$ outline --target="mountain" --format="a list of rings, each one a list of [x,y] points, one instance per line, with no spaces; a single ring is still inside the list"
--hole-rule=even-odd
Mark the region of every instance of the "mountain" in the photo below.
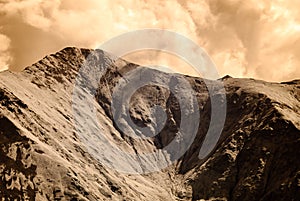
[[[0,72],[0,200],[72,200],[231,200],[265,200],[300,200],[300,80],[282,83],[269,83],[261,80],[232,78],[228,76],[216,81],[176,74],[169,74],[130,63],[100,50],[79,49],[70,47],[48,56],[21,72]],[[214,97],[219,97],[219,105],[226,104],[226,122],[219,121],[211,125]],[[222,130],[215,144],[210,141],[210,145],[215,145],[202,157],[198,157],[206,142],[207,134],[210,129],[216,132],[221,126]],[[152,80],[153,84],[143,85],[145,80]],[[167,81],[172,90],[161,84]],[[223,97],[220,83],[224,84]],[[218,112],[216,117],[223,117]]]

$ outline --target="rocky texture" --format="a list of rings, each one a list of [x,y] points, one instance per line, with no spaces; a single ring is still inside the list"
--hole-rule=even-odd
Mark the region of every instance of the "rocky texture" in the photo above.
[[[159,104],[166,112],[165,125],[157,136],[144,140],[134,139],[117,126],[113,119],[111,104],[113,91],[119,80],[138,66],[120,59],[116,59],[100,50],[92,50],[73,48],[67,48],[57,53],[50,55],[19,73],[4,71],[0,75],[0,200],[151,200],[300,200],[300,156],[300,81],[281,83],[271,83],[250,79],[237,79],[227,76],[223,78],[227,100],[227,117],[222,134],[215,149],[206,158],[199,160],[198,155],[210,121],[211,106],[206,84],[214,86],[215,82],[193,77],[185,76],[194,91],[200,109],[201,121],[194,141],[186,153],[172,165],[158,172],[143,174],[125,174],[108,167],[96,158],[91,153],[74,126],[76,122],[72,105],[72,95],[78,71],[89,55],[93,55],[92,61],[95,72],[89,71],[82,72],[84,76],[80,81],[87,91],[95,91],[95,106],[99,123],[107,139],[127,151],[136,155],[160,149],[168,145],[177,135],[181,118],[180,105],[173,93],[161,86],[146,86],[136,91],[130,102],[129,115],[133,122],[140,127],[151,126],[162,119],[153,119],[151,107]],[[165,79],[168,74],[153,70],[154,79]],[[88,79],[90,74],[102,72],[100,81]],[[173,74],[174,79],[182,79],[181,75]],[[105,151],[103,147],[98,147],[99,154]],[[92,128],[96,122],[86,121]],[[173,154],[164,154],[166,161]],[[133,167],[144,171],[142,167]],[[157,118],[161,115],[153,115]]]

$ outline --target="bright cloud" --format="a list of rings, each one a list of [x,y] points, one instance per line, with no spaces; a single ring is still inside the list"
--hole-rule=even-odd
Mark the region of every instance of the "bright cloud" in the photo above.
[[[106,0],[9,0],[0,2],[0,70],[8,67],[12,70],[21,70],[49,53],[57,51],[66,46],[73,46],[93,48],[115,36],[128,31],[146,28],[160,28],[175,31],[195,41],[207,51],[217,66],[220,76],[228,74],[237,77],[252,77],[272,81],[279,81],[295,79],[300,77],[300,15],[298,11],[300,4],[299,0],[251,0],[247,1],[237,0],[206,0],[202,1],[194,0],[168,0],[164,1],[156,0],[145,1],[141,0],[114,1]],[[168,65],[177,71],[188,74],[196,74],[192,69],[188,70],[184,62],[179,62],[171,56],[155,53],[146,53],[142,56],[136,55],[127,56],[127,58],[139,63]]]

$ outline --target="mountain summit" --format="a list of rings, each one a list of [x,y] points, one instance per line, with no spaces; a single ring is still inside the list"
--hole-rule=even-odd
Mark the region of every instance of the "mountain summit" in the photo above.
[[[59,52],[46,57],[21,72],[0,72],[0,200],[128,200],[228,200],[232,201],[277,200],[300,200],[300,80],[282,83],[272,83],[251,79],[237,79],[227,76],[217,81],[175,74],[169,74],[130,63],[99,50],[72,48],[65,48]],[[210,125],[212,108],[212,96],[207,89],[215,87],[213,95],[219,96],[220,92],[217,83],[221,81],[224,85],[225,92],[226,116],[222,132],[213,148],[202,159],[199,155],[209,129],[216,129],[221,125]],[[139,87],[139,79],[130,76],[133,70],[143,76],[140,80],[151,79],[157,84],[167,80],[174,86],[173,91],[161,85],[144,85],[131,92],[129,87],[124,90],[117,90],[121,83],[130,83],[131,77],[135,84],[131,87]],[[128,98],[128,107],[123,107],[123,102],[113,102],[124,98]],[[96,68],[84,70],[87,61]],[[184,99],[178,96],[180,90],[185,91]],[[91,74],[100,76],[96,79],[89,79]],[[85,93],[92,94],[92,98],[85,97]],[[184,125],[180,125],[184,118],[188,120]],[[187,105],[181,105],[182,101],[189,101]],[[168,149],[168,145],[174,145],[175,149]],[[75,86],[82,86],[78,91]],[[199,116],[199,124],[195,121]],[[192,89],[192,94],[186,92]],[[115,146],[119,149],[109,149]],[[153,156],[148,153],[158,153]]]

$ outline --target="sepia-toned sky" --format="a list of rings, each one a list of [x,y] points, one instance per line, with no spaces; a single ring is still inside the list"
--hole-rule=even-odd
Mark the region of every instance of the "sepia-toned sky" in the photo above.
[[[175,31],[193,40],[206,50],[216,64],[221,76],[228,74],[235,77],[252,77],[269,81],[285,81],[300,78],[300,14],[299,10],[300,4],[299,0],[179,0],[33,0],[0,0],[0,69],[20,70],[47,55],[68,46],[95,48],[105,41],[122,33],[145,28],[160,28]],[[177,71],[194,75],[193,69],[187,67],[181,62],[162,54],[150,52],[143,56],[129,55],[128,59],[139,63],[168,65]]]

